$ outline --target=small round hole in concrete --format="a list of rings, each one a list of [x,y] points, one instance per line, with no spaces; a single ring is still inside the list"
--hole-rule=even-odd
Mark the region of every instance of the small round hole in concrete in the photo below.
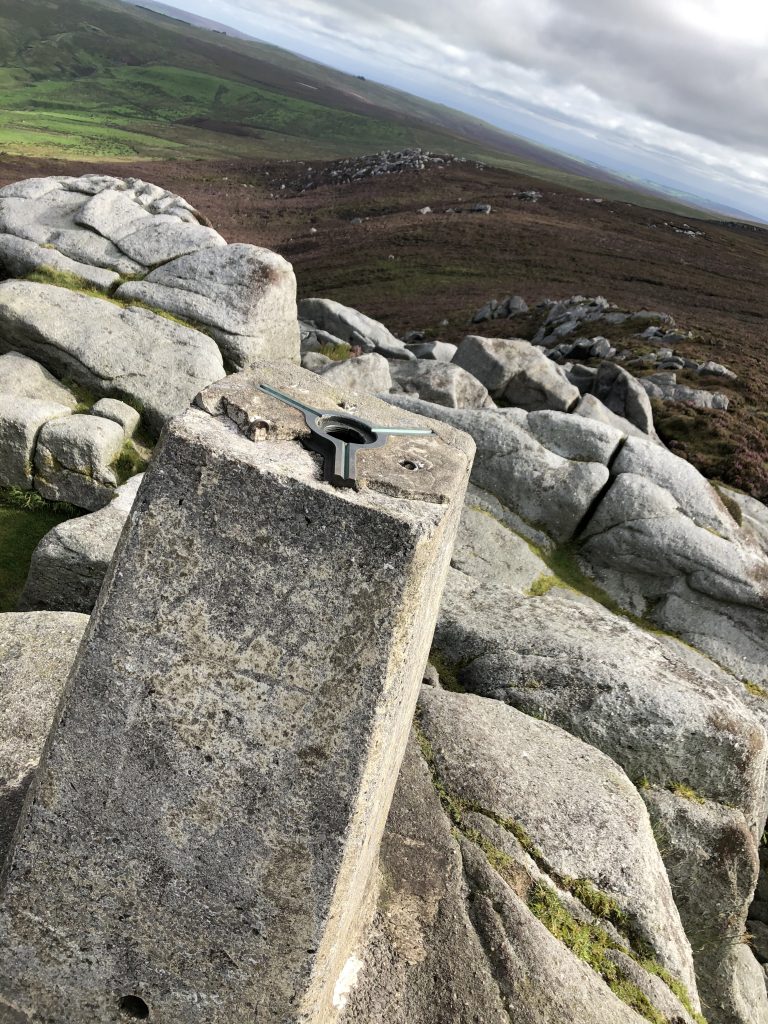
[[[404,468],[411,471],[417,471],[423,467],[423,463],[421,463],[411,459],[404,459],[400,461],[400,465]]]
[[[134,1019],[147,1019],[149,1016],[149,1008],[145,1001],[136,995],[127,995],[120,998],[119,1006],[122,1013],[127,1017]]]

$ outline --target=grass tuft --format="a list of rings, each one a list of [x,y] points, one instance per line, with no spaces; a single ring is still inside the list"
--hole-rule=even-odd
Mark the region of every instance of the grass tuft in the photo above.
[[[126,300],[117,298],[98,289],[89,282],[72,273],[56,271],[48,268],[41,268],[23,277],[24,281],[51,285],[73,291],[91,298],[97,298],[124,309],[137,308],[145,310],[185,328],[196,330],[202,333],[210,334],[210,328],[197,322],[186,320],[155,306],[136,300]]]
[[[64,520],[83,514],[82,510],[64,503],[47,502],[35,492],[10,488],[0,490],[0,613],[14,610],[24,587],[32,555],[38,543],[50,530]]]
[[[113,462],[112,467],[118,480],[118,485],[122,485],[129,479],[135,475],[144,472],[148,465],[148,461],[137,448],[132,440],[126,440],[121,451]]]
[[[671,782],[666,785],[668,790],[677,795],[692,802],[701,804],[705,803],[705,799],[687,784],[680,782]]]
[[[109,298],[104,291],[100,290],[90,282],[73,273],[60,271],[45,267],[42,267],[26,276],[22,279],[29,282],[44,284],[66,289],[104,300]]]
[[[527,595],[533,597],[538,597],[543,596],[550,592],[553,588],[563,587],[563,583],[558,576],[551,574],[542,574],[531,584],[527,591]]]
[[[320,347],[319,352],[334,361],[339,362],[348,360],[352,355],[352,350],[350,346],[339,344],[326,343]]]

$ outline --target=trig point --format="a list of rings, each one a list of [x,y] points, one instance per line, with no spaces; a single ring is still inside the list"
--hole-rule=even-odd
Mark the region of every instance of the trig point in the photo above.
[[[75,665],[3,878],[0,923],[0,1021],[56,1024],[109,1024],[143,1018],[163,1024],[319,1024],[334,1020],[336,983],[359,945],[381,837],[428,652],[474,449],[470,438],[439,422],[421,419],[372,398],[348,394],[289,364],[266,364],[208,387],[193,408],[167,426],[137,499]]]

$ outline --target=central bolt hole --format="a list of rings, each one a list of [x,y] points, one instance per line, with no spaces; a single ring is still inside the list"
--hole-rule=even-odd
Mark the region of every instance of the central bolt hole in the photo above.
[[[134,995],[126,995],[121,998],[119,1004],[120,1010],[127,1016],[136,1019],[147,1019],[149,1016],[149,1008],[145,1001],[139,997]]]
[[[340,424],[332,424],[325,428],[325,432],[342,441],[349,443],[365,444],[368,440],[363,432],[351,426]]]
[[[326,434],[346,443],[361,445],[373,444],[376,440],[375,436],[364,424],[355,422],[353,419],[344,417],[330,417],[319,420],[318,425]]]

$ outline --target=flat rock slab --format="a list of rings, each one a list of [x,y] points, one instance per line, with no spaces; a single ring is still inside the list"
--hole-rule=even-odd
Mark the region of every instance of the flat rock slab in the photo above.
[[[14,349],[40,361],[60,377],[68,377],[106,397],[127,397],[139,403],[148,427],[156,433],[169,418],[183,411],[202,388],[225,375],[223,365],[216,343],[205,335],[141,308],[126,307],[54,286],[18,281],[0,282],[0,349]]]
[[[410,362],[394,361],[390,367],[394,388],[416,396],[426,401],[455,408],[491,408],[495,406],[486,389],[478,380],[461,367],[448,362],[442,362],[435,359],[431,360],[418,359]]]
[[[67,702],[38,775],[34,804],[20,826],[0,919],[0,1000],[23,1020],[66,1019],[67,1024],[122,1023],[127,1007],[176,1024],[332,1021],[334,992],[364,923],[381,837],[429,648],[473,452],[471,439],[439,423],[424,422],[367,397],[359,399],[360,416],[434,429],[430,437],[399,438],[364,455],[360,488],[336,489],[323,481],[319,456],[303,448],[306,427],[299,411],[258,389],[262,381],[324,409],[353,404],[353,396],[323,384],[321,378],[287,364],[235,376],[206,391],[197,407],[169,425],[147,472],[70,680]],[[418,455],[435,470],[408,468]]]
[[[645,1019],[619,1000],[597,974],[546,930],[512,888],[503,881],[473,844],[455,839],[456,830],[442,808],[431,774],[413,741],[403,763],[382,846],[382,895],[370,939],[360,954],[360,969],[340,1024],[508,1024],[512,1020],[533,1024],[640,1024]],[[687,1016],[669,1017],[690,1024]]]
[[[567,411],[579,401],[579,390],[568,381],[563,371],[546,356],[542,350],[523,340],[487,338],[471,335],[465,338],[459,346],[453,362],[466,370],[484,384],[493,398],[503,398],[514,406],[530,410],[545,409]]]
[[[364,353],[377,352],[388,358],[415,359],[414,354],[381,323],[354,309],[330,299],[314,298],[307,298],[300,301],[298,308],[301,319],[351,345],[360,347]]]
[[[545,718],[607,754],[635,780],[645,779],[661,788],[682,783],[706,798],[740,809],[753,830],[763,826],[768,744],[763,726],[735,691],[745,692],[735,678],[701,657],[694,663],[656,638],[591,601],[574,602],[556,588],[540,597],[526,599],[510,588],[473,579],[453,570],[449,575],[435,637],[435,647],[449,663],[461,666],[460,682],[467,690],[507,702],[528,714]]]
[[[117,244],[119,249],[134,261],[148,267],[152,267],[203,248],[226,245],[225,239],[212,228],[196,224],[183,223],[173,218],[155,217],[148,221],[142,221],[135,231],[120,238]]]
[[[320,368],[320,372],[328,382],[359,392],[384,393],[388,392],[392,384],[389,360],[374,351],[357,357],[336,362],[332,361]]]
[[[606,755],[550,723],[536,720],[496,700],[423,687],[419,702],[419,724],[430,743],[436,776],[449,794],[472,810],[472,825],[494,835],[497,822],[515,822],[540,853],[539,861],[552,876],[585,879],[616,900],[660,962],[683,982],[691,993],[696,991],[692,956],[643,802],[625,773]]]
[[[108,287],[105,271],[121,275],[145,272],[147,268],[196,250],[226,243],[183,198],[137,178],[119,178],[107,175],[83,175],[28,179],[0,189],[0,233],[40,246],[53,246],[54,250],[44,265],[89,276],[87,270],[74,270],[67,265],[67,258],[93,267],[90,278],[97,287]],[[28,246],[16,246],[11,248],[15,259],[39,259],[39,254]]]
[[[23,801],[38,765],[46,739],[88,619],[85,614],[38,612],[29,614],[8,613],[0,615],[0,763],[0,870],[20,814]]]

